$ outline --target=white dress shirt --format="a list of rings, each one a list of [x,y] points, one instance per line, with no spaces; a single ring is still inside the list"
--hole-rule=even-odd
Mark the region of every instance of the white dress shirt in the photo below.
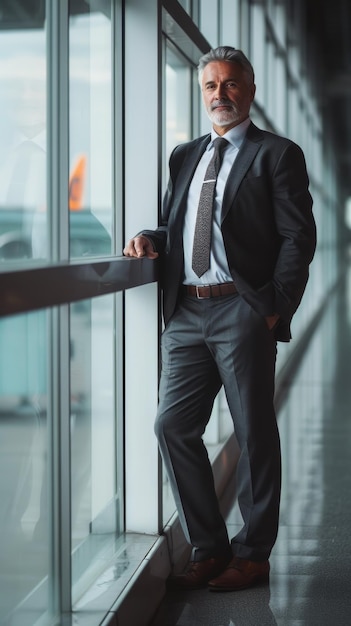
[[[221,219],[223,195],[228,176],[241,146],[250,123],[250,119],[248,118],[243,122],[236,126],[223,135],[229,144],[224,151],[222,164],[218,175],[216,187],[213,214],[213,224],[210,257],[210,268],[199,278],[192,269],[192,253],[195,225],[201,189],[207,167],[213,155],[213,140],[218,137],[217,133],[212,129],[211,140],[199,162],[189,188],[183,231],[184,263],[184,284],[194,285],[213,284],[233,281],[229,270],[221,230]]]

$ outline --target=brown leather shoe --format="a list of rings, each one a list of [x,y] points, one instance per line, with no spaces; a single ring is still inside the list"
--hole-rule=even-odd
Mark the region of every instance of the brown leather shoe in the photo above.
[[[262,582],[268,582],[269,578],[270,565],[268,560],[260,562],[252,561],[236,557],[234,557],[224,572],[217,577],[209,581],[209,589],[212,591],[234,591],[248,588]]]
[[[227,566],[230,561],[230,557],[226,558],[211,558],[206,560],[190,562],[186,571],[182,574],[170,577],[167,582],[167,588],[171,590],[181,589],[185,590],[198,589],[206,587],[209,581],[220,574]]]

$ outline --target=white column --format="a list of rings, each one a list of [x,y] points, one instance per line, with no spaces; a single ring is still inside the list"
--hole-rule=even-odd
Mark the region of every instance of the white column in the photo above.
[[[158,176],[160,160],[159,138],[160,134],[160,104],[159,57],[160,52],[158,0],[130,0],[126,3],[125,38],[125,230],[127,240],[143,228],[156,228],[158,221],[159,187]],[[158,529],[158,449],[153,427],[157,405],[158,383],[158,319],[157,286],[153,284],[125,291],[125,437],[126,480],[125,503],[127,531],[156,533]]]

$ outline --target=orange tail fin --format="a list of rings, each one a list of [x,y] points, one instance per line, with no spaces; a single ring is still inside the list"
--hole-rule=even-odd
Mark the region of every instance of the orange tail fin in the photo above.
[[[86,156],[82,155],[79,158],[76,164],[72,170],[69,181],[69,211],[80,211],[83,207],[83,199],[84,189],[86,170]]]

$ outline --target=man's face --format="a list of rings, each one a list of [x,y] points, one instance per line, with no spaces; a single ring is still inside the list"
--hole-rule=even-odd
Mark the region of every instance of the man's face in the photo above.
[[[222,61],[214,61],[206,65],[204,69],[201,82],[203,99],[206,110],[216,132],[221,136],[231,128],[239,124],[248,117],[251,104],[254,98],[255,92],[255,86],[250,80],[248,74],[243,71],[240,65],[234,62]]]

